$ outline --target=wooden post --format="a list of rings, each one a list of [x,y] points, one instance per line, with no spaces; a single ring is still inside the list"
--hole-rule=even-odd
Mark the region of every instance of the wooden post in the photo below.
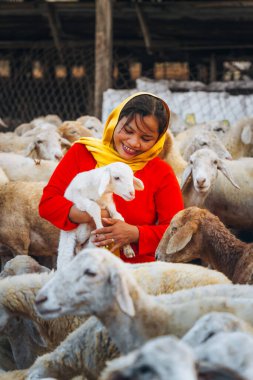
[[[103,92],[107,89],[111,87],[112,81],[112,0],[96,0],[96,25],[95,48],[95,89],[94,110],[95,116],[101,119],[102,113],[102,106]]]
[[[216,58],[215,54],[211,54],[210,61],[210,79],[209,77],[210,83],[211,83],[217,80],[217,73]]]

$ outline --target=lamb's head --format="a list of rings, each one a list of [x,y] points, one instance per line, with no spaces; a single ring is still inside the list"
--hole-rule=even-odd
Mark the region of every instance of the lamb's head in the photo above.
[[[188,182],[189,178],[192,177],[193,185],[197,192],[206,196],[213,186],[218,175],[218,169],[222,172],[231,183],[235,187],[239,188],[240,187],[236,184],[231,175],[226,164],[226,160],[220,159],[217,154],[212,150],[207,148],[203,148],[196,151],[190,157],[189,163],[183,173],[181,187],[183,191],[185,186]]]
[[[135,190],[143,190],[144,186],[142,181],[134,176],[131,168],[126,164],[119,162],[115,162],[104,167],[104,171],[102,175],[100,186],[98,191],[101,196],[105,191],[110,191],[118,195],[127,201],[132,201],[135,197]]]
[[[130,380],[156,380],[179,379],[196,380],[197,378],[193,351],[183,342],[173,336],[165,336],[153,339],[144,344],[140,349],[133,351],[129,354],[113,360],[114,361],[109,362],[101,377],[101,380],[121,380],[125,379]],[[182,365],[182,357],[184,361],[184,365]]]
[[[127,269],[123,261],[105,249],[93,248],[95,249],[85,249],[79,252],[66,268],[62,268],[56,271],[53,278],[38,292],[35,303],[38,311],[45,318],[49,319],[68,314],[81,315],[93,315],[100,316],[115,308],[119,308],[126,314],[130,316],[134,316],[135,312],[132,299],[129,292],[128,285],[134,281]]]
[[[208,210],[198,208],[193,206],[180,211],[172,218],[170,225],[165,232],[157,248],[155,255],[157,260],[169,262],[187,262],[200,257],[201,249],[203,243],[203,239],[200,228],[202,219],[211,214]]]

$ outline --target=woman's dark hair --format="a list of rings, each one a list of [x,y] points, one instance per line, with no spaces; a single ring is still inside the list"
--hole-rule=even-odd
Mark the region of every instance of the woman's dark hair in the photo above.
[[[169,115],[164,105],[162,100],[154,96],[146,94],[142,94],[135,97],[128,101],[121,111],[119,118],[120,121],[123,117],[127,117],[126,123],[129,123],[138,113],[142,118],[146,116],[151,115],[156,117],[158,121],[159,127],[159,136],[163,134],[167,128],[169,121]]]

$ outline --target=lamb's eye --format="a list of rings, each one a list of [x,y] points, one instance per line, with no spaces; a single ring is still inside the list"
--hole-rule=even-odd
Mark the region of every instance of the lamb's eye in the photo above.
[[[113,178],[117,181],[120,180],[120,177],[117,176]]]
[[[219,163],[217,162],[219,161],[215,160],[212,162],[216,165]]]
[[[207,143],[206,142],[202,142],[201,141],[200,146],[207,146]]]
[[[95,277],[96,275],[97,274],[89,269],[87,269],[84,271],[84,275],[86,275],[90,277]]]

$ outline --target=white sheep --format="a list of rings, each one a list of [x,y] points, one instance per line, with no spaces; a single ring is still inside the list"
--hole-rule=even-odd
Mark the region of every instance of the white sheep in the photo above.
[[[49,160],[35,160],[29,157],[24,157],[18,154],[9,152],[9,153],[0,152],[0,166],[10,181],[48,181],[51,176],[57,165],[57,161]]]
[[[237,239],[224,225],[217,217],[207,210],[196,207],[189,207],[177,213],[172,219],[170,225],[164,234],[156,250],[156,258],[163,261],[174,262],[188,262],[194,259],[199,258],[210,265],[215,269],[223,273],[234,283],[244,283],[253,284],[253,244],[248,244]]]
[[[237,331],[246,333],[253,334],[253,327],[249,324],[244,321],[233,314],[224,312],[211,312],[198,319],[191,329],[182,337],[182,340],[190,346],[194,348],[199,346],[203,343],[208,341],[212,337],[220,333],[233,332]]]
[[[31,136],[24,136],[26,135],[19,136],[12,132],[0,133],[0,152],[14,152],[26,156],[30,156],[34,158],[53,160],[58,160],[62,158],[63,154],[61,147],[61,144],[69,146],[71,145],[69,141],[62,138],[56,131],[53,130],[49,131],[43,131]]]
[[[82,116],[75,120],[80,123],[91,132],[93,136],[97,138],[101,138],[103,133],[103,125],[99,119],[94,116],[86,115],[84,116]]]
[[[234,159],[242,157],[253,157],[253,117],[249,118],[244,118],[240,120],[234,125],[233,125],[225,135],[223,140],[225,145],[231,154]]]
[[[36,299],[36,305],[39,312],[44,318],[54,318],[65,314],[94,315],[101,320],[108,330],[110,335],[122,353],[126,353],[142,344],[148,339],[160,335],[173,334],[180,337],[187,331],[199,317],[211,311],[228,311],[233,313],[252,324],[253,320],[252,314],[253,304],[250,295],[253,289],[245,285],[214,285],[176,292],[172,295],[151,296],[144,292],[139,286],[124,262],[108,251],[103,249],[86,249],[81,252],[69,263],[68,268],[62,267],[38,293]],[[182,291],[184,302],[176,301],[177,293],[179,298]]]
[[[207,363],[214,368],[224,367],[232,370],[239,375],[240,375],[246,380],[252,380],[253,376],[253,363],[252,359],[253,341],[253,336],[244,332],[237,331],[233,332],[220,333],[212,337],[205,342],[204,342],[194,349],[196,360],[201,364],[202,362]]]
[[[174,380],[198,380],[195,362],[194,352],[183,342],[173,336],[165,336],[150,340],[139,349],[131,352],[127,356],[123,356],[108,363],[99,380],[117,380],[121,379],[134,380],[146,380],[150,379],[163,380],[173,379]]]
[[[103,227],[101,216],[101,207],[106,208],[109,212],[111,217],[116,219],[125,220],[122,216],[116,209],[113,199],[113,193],[121,196],[124,200],[129,201],[133,200],[135,196],[135,189],[139,190],[143,190],[144,186],[141,180],[135,177],[130,167],[124,163],[116,162],[105,166],[77,174],[67,187],[64,194],[65,198],[71,201],[82,211],[86,211],[93,219],[97,229]],[[59,243],[57,264],[57,268],[60,268],[68,264],[68,263],[74,255],[75,245],[76,243],[84,244],[90,238],[91,226],[86,223],[82,223],[75,229],[71,231],[65,231],[61,230]],[[126,257],[134,257],[134,252],[130,245],[123,245],[123,251]]]
[[[181,186],[184,199],[185,207],[192,206],[198,206],[207,208],[216,215],[228,226],[240,229],[251,230],[253,227],[253,205],[252,201],[253,197],[253,158],[242,158],[238,160],[221,160],[216,153],[209,149],[201,149],[191,155],[189,163],[182,176]]]

